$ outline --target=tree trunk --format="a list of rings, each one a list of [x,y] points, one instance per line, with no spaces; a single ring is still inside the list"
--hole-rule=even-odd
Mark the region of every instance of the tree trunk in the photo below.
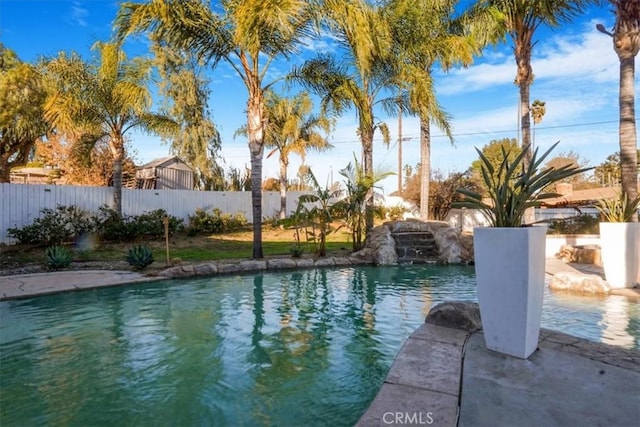
[[[24,166],[28,163],[30,153],[35,143],[15,142],[12,144],[1,140],[2,148],[0,154],[0,182],[10,183],[10,173],[12,168]],[[10,146],[9,149],[5,149],[6,144]]]
[[[5,183],[9,183],[10,181],[10,174],[11,166],[9,163],[8,158],[8,154],[6,157],[3,152],[1,156],[0,154],[0,182]]]
[[[368,129],[362,133],[361,138],[363,153],[363,169],[365,176],[372,180],[373,176],[373,140],[374,128]],[[374,200],[374,190],[372,185],[367,192],[365,207],[365,227],[367,232],[373,228]]]
[[[287,182],[287,169],[288,165],[286,159],[284,159],[282,153],[280,156],[280,206],[279,219],[286,219],[286,204]]]
[[[530,86],[533,80],[533,71],[531,65],[531,55],[533,46],[531,41],[532,33],[523,29],[521,34],[518,35],[519,39],[515,42],[515,56],[517,68],[517,73],[515,81],[519,88],[520,108],[520,118],[522,138],[521,147],[528,147],[524,159],[524,164],[529,166],[533,152],[531,142],[530,113]],[[524,216],[523,221],[527,224],[535,222],[535,208],[531,207],[526,210]]]
[[[262,171],[264,128],[264,112],[263,93],[261,89],[257,89],[252,93],[250,93],[248,102],[247,115],[248,141],[251,158],[252,207],[253,221],[253,248],[252,259],[263,259],[262,237]]]
[[[110,147],[113,155],[113,180],[112,184],[113,188],[113,208],[121,218],[122,216],[122,180],[123,160],[125,155],[124,148],[124,140],[114,140]]]
[[[430,122],[429,117],[420,117],[420,165],[421,175],[420,198],[420,218],[425,221],[429,219],[429,203],[430,171]]]
[[[527,32],[523,32],[515,42],[515,56],[517,68],[517,74],[514,82],[519,86],[520,106],[520,120],[522,136],[521,147],[529,147],[525,159],[527,165],[532,157],[530,126],[530,86],[533,80],[533,73],[531,65],[531,56],[532,50],[531,35]]]
[[[637,155],[637,137],[635,119],[635,105],[634,84],[635,60],[634,56],[627,55],[626,57],[620,56],[620,84],[619,103],[620,113],[619,136],[622,190],[627,196],[630,201],[637,197],[637,164],[638,160]],[[638,221],[637,215],[634,215],[634,222]]]

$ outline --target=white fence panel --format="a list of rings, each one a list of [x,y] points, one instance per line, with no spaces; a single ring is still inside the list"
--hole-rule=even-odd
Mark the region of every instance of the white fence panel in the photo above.
[[[22,227],[32,223],[40,214],[41,209],[46,208],[55,209],[58,205],[75,206],[96,214],[103,205],[111,206],[113,198],[113,187],[103,187],[18,184],[0,183],[0,242],[9,244],[12,240],[7,235],[7,229],[13,227]],[[251,201],[251,192],[219,192],[180,190],[144,190],[122,189],[122,206],[124,215],[136,215],[162,208],[170,214],[185,220],[198,209],[212,211],[215,207],[228,214],[243,213],[249,222],[253,221]],[[263,192],[263,218],[275,218],[280,208],[280,196],[278,192]],[[306,192],[288,192],[287,197],[287,214],[296,210],[298,197]]]
[[[75,206],[90,212],[97,213],[100,206],[106,205],[111,206],[113,197],[113,187],[102,187],[0,183],[0,243],[10,243],[12,239],[7,236],[7,229],[13,227],[22,227],[32,223],[43,208],[55,209],[58,205]],[[123,189],[123,215],[136,215],[162,208],[170,214],[186,220],[198,209],[210,211],[217,207],[224,213],[235,214],[240,212],[244,214],[248,221],[252,222],[251,192],[219,192],[180,190],[141,190]],[[470,232],[474,227],[489,225],[480,212],[470,209],[457,210],[453,209],[446,220],[451,225]],[[263,218],[276,218],[280,206],[280,197],[278,192],[263,192],[262,207]],[[573,216],[579,213],[573,209],[536,209],[536,220]],[[286,206],[288,216],[296,210],[298,198],[302,195],[310,192],[287,192],[287,202]],[[583,213],[596,213],[596,209],[584,208]]]
[[[471,209],[452,209],[447,216],[446,222],[448,222],[450,226],[458,228],[463,231],[472,232],[474,227],[479,227],[488,226],[489,222],[483,214],[479,210]]]

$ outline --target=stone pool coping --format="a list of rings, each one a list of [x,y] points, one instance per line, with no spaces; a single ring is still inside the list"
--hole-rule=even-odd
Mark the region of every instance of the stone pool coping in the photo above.
[[[374,265],[372,261],[366,257],[350,256],[342,256],[317,258],[277,258],[257,260],[225,260],[204,262],[195,264],[182,264],[167,268],[153,275],[121,270],[69,270],[53,272],[0,276],[0,301],[23,298],[104,287],[151,282],[172,278],[182,278],[251,272],[324,267],[334,267],[358,265]],[[573,272],[581,274],[593,274],[604,277],[601,266],[568,264],[554,258],[546,258],[546,273],[552,275],[562,272]],[[609,295],[620,295],[640,302],[640,287],[612,290]]]
[[[97,288],[152,282],[174,278],[182,278],[251,272],[324,267],[363,265],[372,265],[370,260],[360,258],[353,257],[327,257],[315,259],[309,258],[280,258],[257,260],[245,260],[233,261],[227,260],[206,262],[195,264],[184,264],[168,268],[154,275],[147,275],[138,272],[114,270],[70,270],[40,273],[0,276],[0,301],[23,298]]]
[[[546,329],[541,330],[538,350],[526,361],[486,350],[481,331],[470,332],[465,330],[425,323],[410,336],[397,355],[381,388],[368,409],[357,423],[358,427],[382,426],[391,424],[444,426],[503,425],[537,426],[542,425],[633,425],[634,420],[640,419],[640,352],[578,338]],[[557,374],[570,371],[571,379]],[[568,388],[572,395],[565,394]]]

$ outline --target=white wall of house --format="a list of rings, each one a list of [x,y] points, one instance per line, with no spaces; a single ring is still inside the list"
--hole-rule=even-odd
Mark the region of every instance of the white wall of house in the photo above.
[[[113,187],[105,187],[51,185],[33,185],[0,183],[0,243],[12,243],[12,239],[7,236],[7,228],[20,227],[31,224],[43,208],[55,209],[58,205],[67,206],[76,206],[88,212],[97,213],[100,206],[106,205],[111,206],[113,198]],[[122,207],[124,215],[136,215],[162,208],[170,214],[185,220],[198,209],[211,210],[218,207],[223,213],[235,214],[241,211],[249,221],[253,222],[251,203],[251,192],[221,192],[178,190],[139,190],[122,188]],[[264,219],[276,217],[280,204],[280,197],[278,192],[263,192],[263,201],[262,210]],[[287,212],[290,213],[296,210],[298,197],[305,192],[289,192],[287,196]]]

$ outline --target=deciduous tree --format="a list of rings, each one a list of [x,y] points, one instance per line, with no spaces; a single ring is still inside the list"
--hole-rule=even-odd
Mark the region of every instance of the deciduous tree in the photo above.
[[[36,66],[22,62],[13,51],[0,44],[0,182],[9,182],[11,168],[26,164],[37,140],[45,136],[50,130],[50,126],[44,117],[44,105],[47,95],[42,75]]]

